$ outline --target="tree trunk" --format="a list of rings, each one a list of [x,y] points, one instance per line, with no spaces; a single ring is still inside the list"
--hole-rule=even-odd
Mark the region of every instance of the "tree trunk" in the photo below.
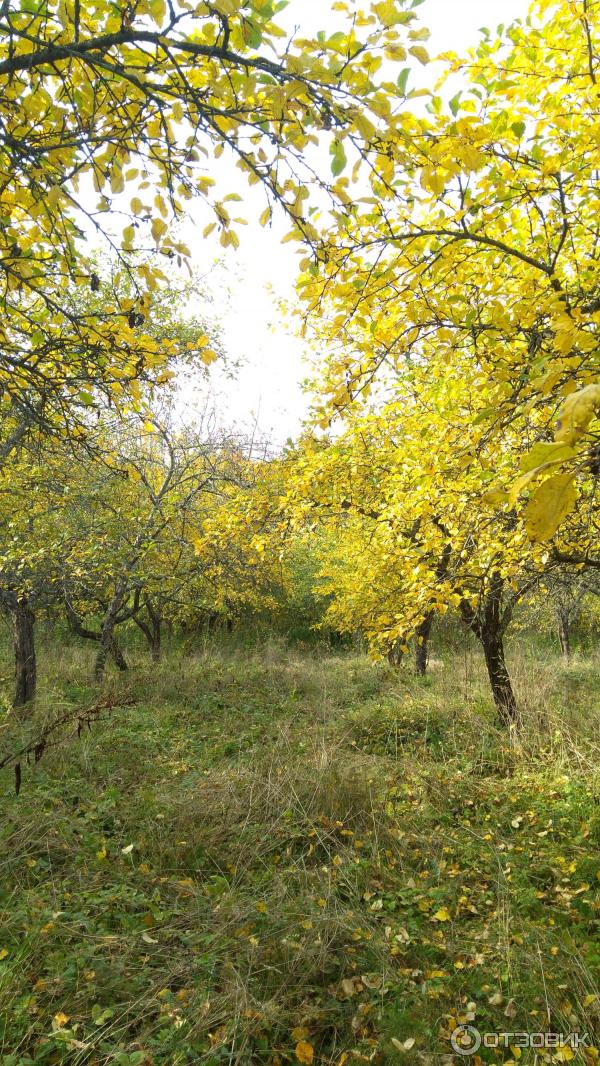
[[[15,602],[12,609],[14,632],[14,640],[16,679],[16,685],[14,701],[14,707],[22,707],[30,703],[35,698],[36,688],[36,662],[34,636],[34,628],[35,616],[25,597]]]
[[[511,725],[518,721],[518,709],[506,663],[502,635],[498,633],[490,633],[484,630],[481,637],[489,679],[495,704],[500,718],[504,725]]]
[[[571,658],[570,628],[568,612],[558,610],[558,633],[561,652],[564,659],[568,662]]]
[[[429,657],[429,642],[434,616],[432,611],[420,624],[415,633],[415,667],[417,676],[425,676],[426,674]]]
[[[504,581],[501,575],[497,572],[492,575],[489,588],[485,599],[476,612],[468,600],[463,599],[460,605],[461,615],[465,623],[475,635],[483,648],[491,690],[501,723],[505,726],[519,723],[519,712],[505,658],[503,638],[511,616],[511,610],[502,610],[503,603]]]
[[[147,603],[145,605],[147,620],[145,620],[136,615],[134,620],[145,636],[154,663],[158,663],[161,661],[162,649],[162,616]]]
[[[117,667],[121,671],[128,671],[128,664],[122,651],[113,633],[110,645],[110,651]]]
[[[155,664],[161,662],[162,647],[160,622],[156,627],[153,627],[153,636],[150,648],[152,660]]]
[[[393,646],[389,650],[387,656],[389,664],[394,667],[399,667],[403,659],[405,653],[403,649],[405,646],[405,641],[402,639],[395,642]]]

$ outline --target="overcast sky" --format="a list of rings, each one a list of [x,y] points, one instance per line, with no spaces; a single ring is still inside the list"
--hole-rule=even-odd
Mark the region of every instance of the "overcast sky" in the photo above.
[[[212,378],[220,419],[229,425],[252,425],[257,419],[260,432],[278,445],[296,435],[307,406],[300,384],[307,371],[302,362],[303,346],[290,332],[280,317],[276,297],[291,298],[298,259],[293,244],[280,245],[281,236],[287,227],[276,225],[271,229],[263,229],[252,223],[244,229],[241,249],[237,253],[227,252],[225,272],[219,271],[211,283],[220,293],[228,285],[230,296],[217,296],[216,308],[222,321],[225,345],[235,358],[242,358],[245,364],[234,381],[227,381],[217,371]],[[491,28],[526,16],[529,0],[426,0],[419,9],[420,22],[432,31],[428,47],[432,56],[447,50],[463,53],[477,42],[481,25]],[[334,0],[291,0],[285,16],[287,25],[299,24],[309,32],[319,28],[330,28],[335,22],[335,13],[330,11]],[[210,241],[203,241],[199,231],[197,239],[185,234],[203,271],[221,251]],[[191,415],[199,399],[189,390],[185,399]],[[429,85],[435,73],[431,67],[422,68]]]

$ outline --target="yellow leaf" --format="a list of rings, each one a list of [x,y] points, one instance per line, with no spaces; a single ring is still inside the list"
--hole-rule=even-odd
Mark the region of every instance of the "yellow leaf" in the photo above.
[[[45,199],[47,204],[51,207],[56,207],[56,206],[61,198],[61,191],[60,186],[55,184],[50,186],[47,191]]]
[[[484,502],[495,507],[502,506],[507,503],[508,503],[509,499],[508,493],[501,490],[494,489],[496,490],[490,490],[485,493],[483,497]]]
[[[570,1046],[564,1046],[557,1049],[554,1053],[554,1062],[569,1062],[575,1059],[576,1055],[575,1051]]]
[[[451,915],[446,907],[443,907],[433,914],[433,918],[438,921],[442,922],[451,921]]]
[[[353,116],[353,124],[363,138],[368,141],[372,140],[375,136],[376,132],[376,128],[361,111]]]
[[[152,236],[156,243],[158,244],[160,240],[167,230],[167,224],[162,219],[156,218],[152,220],[151,228]]]
[[[384,49],[385,57],[393,61],[404,61],[407,57],[406,49],[400,43],[393,43]]]
[[[419,62],[423,65],[427,65],[430,61],[430,57],[428,52],[426,48],[421,45],[415,45],[409,48],[410,54],[417,58]]]
[[[122,172],[119,168],[115,167],[112,171],[110,181],[110,185],[111,191],[115,194],[121,193],[124,189],[124,180]]]
[[[563,520],[576,506],[577,494],[572,473],[563,473],[547,479],[540,485],[529,502],[525,514],[525,523],[528,536],[534,542],[542,542],[550,539],[554,534]]]
[[[8,957],[9,953],[9,951],[5,948],[3,948],[0,952],[0,960],[3,960]]]
[[[299,1062],[309,1066],[313,1063],[314,1055],[314,1050],[311,1044],[305,1041],[300,1041],[296,1046],[295,1051],[296,1057]]]
[[[62,1012],[59,1012],[54,1016],[53,1021],[54,1025],[58,1028],[62,1028],[67,1024],[69,1020],[69,1016]]]
[[[538,442],[526,455],[522,457],[520,463],[521,469],[525,472],[544,466],[549,463],[562,462],[575,457],[576,453],[571,447],[566,444],[559,442]]]
[[[594,384],[573,393],[568,397],[560,414],[555,435],[555,441],[571,445],[584,434],[595,413],[600,410],[600,384]]]
[[[206,348],[201,352],[200,357],[203,363],[207,366],[211,365],[218,357],[216,353],[210,349]]]

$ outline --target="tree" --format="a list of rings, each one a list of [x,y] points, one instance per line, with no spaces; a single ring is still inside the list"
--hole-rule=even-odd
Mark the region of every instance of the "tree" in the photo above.
[[[538,0],[525,24],[516,23],[493,38],[487,31],[473,58],[449,63],[448,73],[464,72],[468,88],[452,98],[432,95],[427,116],[402,111],[385,143],[388,183],[374,183],[373,195],[358,196],[336,217],[300,287],[310,315],[318,315],[317,332],[330,356],[320,374],[318,416],[324,426],[374,388],[385,388],[409,361],[443,359],[448,373],[472,372],[487,397],[457,448],[466,457],[484,432],[499,447],[523,412],[535,413],[519,451],[527,451],[515,491],[532,493],[526,508],[527,534],[537,543],[551,539],[576,504],[578,490],[596,470],[600,427],[599,339],[600,287],[598,264],[600,233],[597,193],[597,96],[600,73],[598,0]],[[499,489],[516,480],[514,468]]]
[[[332,544],[321,560],[322,588],[333,598],[327,615],[340,629],[362,631],[376,657],[404,648],[412,634],[416,640],[418,672],[426,666],[428,636],[435,616],[454,609],[480,642],[485,657],[491,689],[500,719],[506,724],[517,721],[518,709],[506,664],[504,638],[518,603],[554,564],[543,547],[529,543],[525,521],[491,488],[482,510],[482,489],[511,468],[524,433],[535,431],[535,423],[517,422],[500,447],[486,436],[483,421],[477,417],[487,401],[486,390],[465,364],[456,378],[446,376],[444,357],[407,367],[384,402],[373,401],[360,415],[356,412],[344,431],[329,438],[307,437],[289,481],[288,505],[308,527],[326,522],[332,529]],[[474,422],[482,427],[467,456],[463,443]]]
[[[37,672],[34,634],[36,615],[39,609],[49,606],[55,598],[60,568],[56,534],[63,522],[66,502],[60,492],[65,466],[60,463],[72,463],[72,456],[60,450],[55,441],[51,448],[39,433],[29,439],[27,449],[21,447],[11,463],[9,479],[5,478],[0,495],[0,528],[2,547],[0,558],[0,604],[11,619],[14,637],[15,667],[15,687],[14,706],[27,716],[36,694]]]
[[[136,418],[106,431],[101,460],[93,455],[87,464],[82,462],[63,487],[70,500],[69,515],[61,536],[63,548],[63,595],[72,628],[81,636],[97,642],[95,678],[101,681],[110,655],[121,669],[127,667],[116,642],[116,629],[127,621],[135,621],[146,637],[154,660],[159,658],[163,619],[181,616],[192,607],[202,573],[192,545],[206,512],[213,508],[212,500],[235,475],[229,440],[205,435],[202,430],[176,426],[164,416],[143,422]],[[85,619],[95,615],[99,621],[91,627]]]
[[[572,634],[573,628],[589,610],[585,610],[586,602],[600,594],[600,580],[597,571],[591,568],[578,568],[557,566],[544,578],[542,591],[544,598],[534,597],[529,609],[536,623],[551,629],[556,633],[562,657],[567,663],[572,659]]]

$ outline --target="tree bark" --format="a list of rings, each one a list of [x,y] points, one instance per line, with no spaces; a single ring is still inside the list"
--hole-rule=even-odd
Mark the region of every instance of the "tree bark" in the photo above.
[[[14,641],[16,680],[14,707],[22,707],[32,702],[35,697],[37,680],[34,629],[35,615],[26,598],[22,598],[14,603],[12,610],[14,633]]]
[[[483,649],[493,698],[500,720],[505,727],[519,722],[519,711],[505,659],[503,638],[512,613],[510,608],[503,611],[504,580],[499,573],[493,573],[485,598],[476,611],[466,598],[461,602],[460,607],[463,620],[480,642]]]
[[[560,647],[563,658],[568,662],[571,658],[570,628],[569,617],[567,612],[560,610],[558,612],[558,632]]]
[[[153,628],[153,634],[150,648],[152,661],[155,663],[159,663],[161,661],[162,649],[161,626],[159,621],[157,626]]]
[[[511,725],[518,721],[518,708],[511,681],[506,664],[502,634],[498,632],[490,633],[484,629],[481,637],[492,694],[499,716],[504,725]]]
[[[96,631],[87,629],[82,623],[70,604],[66,601],[67,617],[71,631],[82,638],[97,642],[101,645],[96,658],[95,675],[97,679],[102,677],[109,653],[111,654],[118,669],[125,672],[128,668],[128,664],[113,632],[118,619],[114,619],[112,635],[107,638],[106,648],[102,650],[103,630]]]
[[[120,583],[103,620],[100,632],[99,646],[94,667],[94,679],[100,683],[103,679],[109,654],[115,654],[115,648],[119,647],[115,644],[114,631],[116,625],[118,612],[122,604],[124,592],[123,587]]]
[[[417,676],[425,676],[426,674],[429,657],[429,641],[434,618],[433,612],[430,612],[418,627],[415,633],[415,667]]]
[[[121,671],[127,671],[129,667],[124,655],[113,633],[112,639],[110,645],[110,651],[117,667]]]

